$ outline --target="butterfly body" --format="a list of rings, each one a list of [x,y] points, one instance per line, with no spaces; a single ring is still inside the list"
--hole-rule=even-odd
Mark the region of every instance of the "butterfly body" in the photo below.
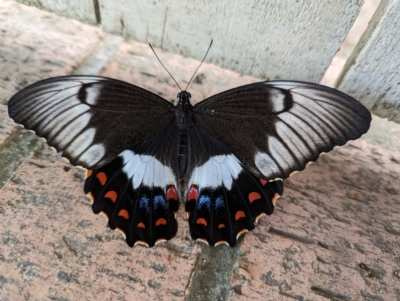
[[[179,92],[176,106],[153,93],[118,80],[93,76],[67,76],[48,79],[29,86],[12,97],[8,104],[9,115],[17,122],[34,131],[57,149],[75,165],[80,165],[88,169],[84,190],[93,200],[93,212],[106,214],[111,229],[118,229],[125,234],[127,243],[131,246],[139,244],[151,246],[174,237],[177,231],[176,216],[180,203],[184,202],[192,238],[214,245],[222,244],[235,245],[239,236],[254,227],[260,216],[272,213],[276,199],[283,193],[283,179],[304,168],[308,163],[316,160],[321,153],[359,137],[368,130],[371,119],[370,113],[359,103],[349,96],[336,90],[311,83],[288,81],[260,82],[232,89],[213,96],[195,105],[191,104],[191,94],[185,91]]]
[[[177,132],[178,150],[177,157],[178,161],[177,164],[178,168],[174,171],[177,175],[179,186],[181,194],[181,199],[183,199],[183,195],[185,191],[185,187],[187,183],[188,151],[188,128],[194,124],[193,107],[190,102],[191,94],[185,91],[183,91],[177,94],[178,103],[175,109],[175,120],[177,127]]]

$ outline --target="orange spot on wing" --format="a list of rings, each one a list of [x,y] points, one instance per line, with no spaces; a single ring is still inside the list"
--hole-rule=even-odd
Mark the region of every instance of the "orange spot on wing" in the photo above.
[[[139,222],[137,226],[139,228],[145,229],[146,228],[144,223],[143,222]]]
[[[226,228],[224,227],[226,226],[222,223],[218,225],[218,229]]]
[[[116,192],[114,191],[108,191],[104,196],[104,197],[110,199],[114,204],[116,201],[118,196]]]
[[[178,197],[176,188],[174,186],[170,186],[167,191],[167,199],[170,200],[178,200]]]
[[[272,199],[272,204],[275,205],[276,200],[281,196],[277,193],[275,193],[273,198]]]
[[[162,218],[160,218],[156,221],[155,225],[157,226],[162,225],[166,225],[167,223],[166,219]]]
[[[193,185],[192,185],[189,190],[188,197],[188,201],[190,201],[197,200],[198,196],[198,192],[197,188]]]
[[[255,192],[251,192],[248,196],[248,198],[250,202],[251,203],[252,203],[256,200],[261,199],[261,195],[259,193]]]
[[[237,211],[235,215],[235,219],[236,221],[240,219],[240,218],[244,218],[245,217],[245,213],[242,211]]]
[[[129,214],[127,210],[123,209],[119,211],[118,216],[122,217],[128,220],[129,218]]]
[[[207,226],[207,221],[203,218],[198,218],[196,222],[196,223],[200,225]]]
[[[93,171],[94,170],[89,170],[91,169],[87,170],[86,174],[86,178],[88,178],[92,175]]]
[[[268,182],[269,181],[260,178],[260,182],[262,186],[265,186]]]
[[[102,186],[104,186],[107,181],[107,177],[105,173],[103,172],[99,172],[96,176]]]

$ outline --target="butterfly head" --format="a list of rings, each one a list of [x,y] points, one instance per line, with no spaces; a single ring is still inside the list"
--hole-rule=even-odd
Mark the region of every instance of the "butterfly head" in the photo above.
[[[190,104],[191,94],[189,92],[185,91],[182,91],[177,94],[178,102],[179,104],[184,105]]]

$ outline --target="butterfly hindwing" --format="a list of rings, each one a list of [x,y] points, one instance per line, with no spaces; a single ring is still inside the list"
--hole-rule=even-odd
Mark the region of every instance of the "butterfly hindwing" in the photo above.
[[[173,112],[174,106],[162,98],[142,88],[120,81],[108,78],[93,76],[65,76],[43,80],[27,87],[13,96],[8,103],[8,113],[13,120],[29,129],[34,130],[38,136],[43,137],[47,140],[48,144],[63,152],[63,156],[69,159],[73,165],[80,165],[87,168],[97,168],[112,160],[121,152],[150,134],[160,130],[170,123],[174,116]]]
[[[113,161],[102,167],[89,171],[84,190],[91,196],[93,203],[92,207],[95,214],[102,212],[107,216],[110,229],[118,229],[125,234],[128,245],[133,246],[137,244],[152,246],[159,242],[170,239],[176,234],[177,228],[176,213],[179,207],[179,200],[174,176],[171,169],[152,156],[136,153],[129,149],[119,154]]]
[[[202,126],[206,133],[217,139],[236,155],[244,165],[248,167],[250,171],[261,178],[271,179],[286,178],[293,172],[303,170],[308,162],[316,160],[321,153],[330,151],[335,146],[343,145],[349,140],[357,139],[368,130],[371,119],[371,115],[366,108],[353,98],[337,90],[311,83],[286,81],[271,81],[252,84],[229,90],[213,96],[194,106],[194,110],[200,117]]]
[[[264,214],[271,214],[273,210],[273,203],[283,192],[282,181],[268,182],[252,174],[239,160],[234,154],[230,153],[228,149],[216,139],[204,133],[201,127],[194,126],[189,129],[188,138],[189,159],[188,166],[188,179],[185,197],[185,209],[188,215],[190,231],[192,238],[206,242],[211,245],[226,244],[234,246],[239,236],[243,233],[253,229],[258,218]]]
[[[206,242],[211,245],[216,245],[225,243],[234,246],[239,236],[255,227],[255,223],[263,214],[272,214],[275,200],[283,193],[283,182],[279,180],[274,182],[269,182],[255,176],[244,167],[234,155],[230,154],[210,157],[206,163],[194,169],[188,185],[186,208],[188,215],[191,237]]]

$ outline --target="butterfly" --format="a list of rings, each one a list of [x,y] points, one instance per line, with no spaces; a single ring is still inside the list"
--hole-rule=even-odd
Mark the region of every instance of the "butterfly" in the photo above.
[[[337,90],[316,84],[296,81],[265,81],[238,87],[212,96],[192,106],[190,93],[184,90],[177,94],[178,104],[174,105],[149,91],[122,81],[98,76],[63,76],[43,80],[26,87],[8,101],[8,113],[13,120],[44,138],[74,165],[88,169],[84,190],[91,198],[94,213],[104,213],[108,218],[108,226],[124,233],[128,246],[140,245],[151,246],[174,237],[178,227],[176,217],[180,202],[184,202],[192,238],[212,245],[227,244],[233,247],[241,234],[253,229],[261,216],[272,213],[276,199],[283,194],[283,180],[317,159],[320,154],[358,138],[368,130],[371,119],[369,111],[355,99]]]

